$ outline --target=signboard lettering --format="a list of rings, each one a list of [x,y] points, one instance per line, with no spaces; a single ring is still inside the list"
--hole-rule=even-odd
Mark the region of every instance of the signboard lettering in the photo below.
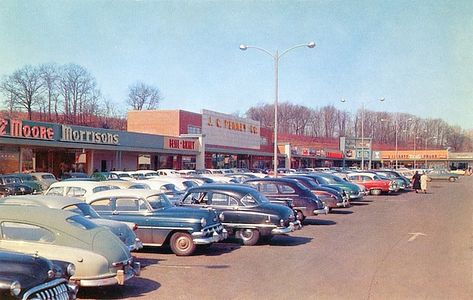
[[[119,145],[119,135],[116,133],[103,132],[99,132],[91,130],[82,130],[74,129],[70,126],[62,125],[62,132],[61,141],[71,142],[92,143],[98,144],[102,144]]]
[[[54,140],[54,129],[47,125],[38,124],[34,123],[26,123],[20,120],[0,119],[0,136],[3,136],[19,138],[37,139],[46,140]]]
[[[196,141],[194,140],[187,140],[175,138],[166,138],[165,143],[165,147],[169,149],[173,149],[192,150],[196,150]]]

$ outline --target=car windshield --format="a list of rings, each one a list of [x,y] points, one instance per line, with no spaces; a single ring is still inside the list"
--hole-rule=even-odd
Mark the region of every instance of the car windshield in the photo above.
[[[193,181],[185,181],[181,183],[187,188],[189,188],[199,186]]]
[[[89,205],[85,203],[79,203],[71,205],[70,205],[62,209],[66,210],[71,211],[78,214],[88,218],[95,219],[101,218],[99,214]]]
[[[5,177],[3,178],[5,183],[9,184],[14,183],[21,183],[20,179],[16,177]]]
[[[93,193],[96,193],[102,191],[110,190],[112,188],[109,186],[100,186],[93,188]]]
[[[128,174],[124,173],[123,174],[119,174],[117,175],[121,178],[130,178],[132,177]]]
[[[171,202],[169,200],[166,195],[162,194],[156,194],[158,195],[154,195],[147,197],[147,200],[153,209],[155,210],[172,206]]]
[[[317,179],[320,184],[332,184],[337,182],[333,181],[326,177],[318,176],[317,175]]]
[[[49,174],[44,174],[46,175],[42,175],[41,178],[44,179],[51,179],[55,180],[55,177],[54,176]]]
[[[147,177],[151,177],[158,176],[160,175],[156,172],[148,172],[150,173],[145,173],[144,176]]]
[[[373,180],[382,180],[382,178],[380,176],[376,175],[374,175],[373,178]]]

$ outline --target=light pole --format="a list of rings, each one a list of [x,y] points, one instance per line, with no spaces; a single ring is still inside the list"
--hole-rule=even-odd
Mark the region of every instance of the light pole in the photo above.
[[[364,119],[365,103],[366,102],[362,101],[361,116],[361,170],[364,170],[364,126]],[[385,98],[376,99],[381,102],[385,101]],[[348,101],[345,99],[341,99],[341,103],[342,101],[344,103]],[[370,144],[370,149],[372,148],[372,144]],[[371,156],[371,151],[370,154]]]
[[[273,162],[274,166],[274,176],[277,177],[277,173],[278,159],[277,155],[278,153],[277,139],[278,129],[278,97],[279,93],[278,88],[279,82],[278,75],[279,61],[282,56],[288,52],[292,50],[301,47],[315,48],[315,42],[308,42],[310,43],[296,45],[292,47],[287,49],[280,54],[277,49],[274,54],[267,50],[263,48],[255,46],[251,46],[242,44],[239,46],[240,50],[244,51],[250,48],[256,49],[265,53],[272,57],[274,63],[275,89],[274,112],[274,158]]]

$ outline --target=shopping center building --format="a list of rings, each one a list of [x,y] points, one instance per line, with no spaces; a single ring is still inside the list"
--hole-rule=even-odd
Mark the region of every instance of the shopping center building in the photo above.
[[[129,111],[127,121],[127,131],[121,131],[62,124],[0,118],[0,173],[22,172],[35,170],[53,173],[58,176],[62,173],[72,171],[80,171],[91,173],[96,170],[102,171],[170,168],[175,169],[232,168],[273,169],[273,129],[262,127],[258,121],[208,110],[197,113],[181,110],[149,110],[147,111]],[[369,138],[355,138],[325,139],[296,135],[278,134],[278,166],[288,168],[359,166],[363,159],[366,168],[390,167],[401,166],[423,168],[443,167],[466,168],[473,165],[473,153],[452,153],[447,150],[405,150],[393,151],[389,146],[378,145]]]

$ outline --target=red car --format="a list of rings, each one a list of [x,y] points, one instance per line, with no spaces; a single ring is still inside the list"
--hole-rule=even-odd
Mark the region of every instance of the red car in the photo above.
[[[391,180],[387,179],[383,179],[377,175],[372,173],[364,172],[358,173],[351,173],[347,174],[347,179],[352,182],[362,184],[365,188],[369,190],[370,194],[375,195],[379,195],[384,192],[384,193],[388,193],[396,190],[395,183]]]

